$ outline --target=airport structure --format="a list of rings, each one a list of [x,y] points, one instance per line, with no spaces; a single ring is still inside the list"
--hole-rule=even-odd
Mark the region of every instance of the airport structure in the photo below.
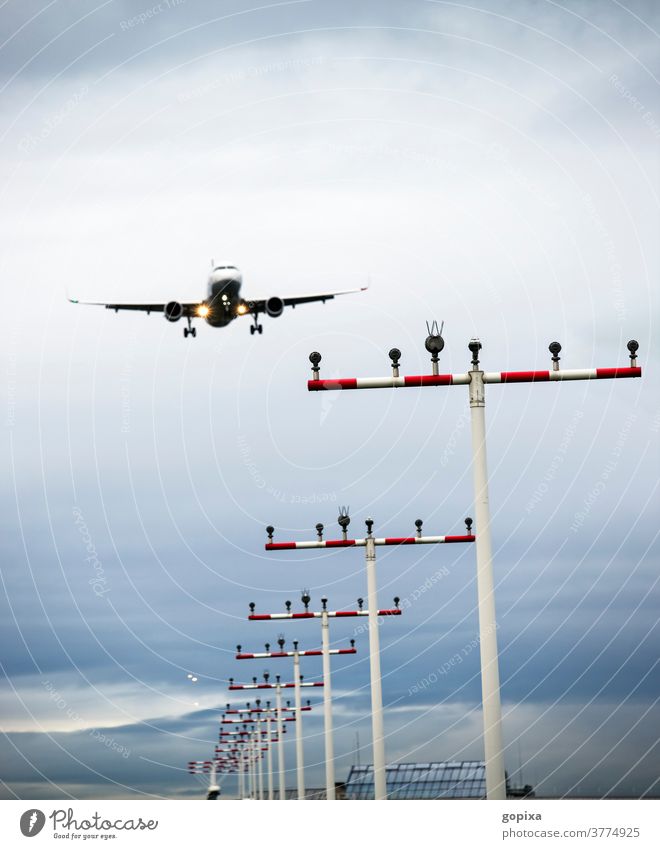
[[[295,697],[296,727],[297,774],[298,798],[305,799],[305,789],[302,726],[300,682],[302,683],[300,672],[300,658],[310,656],[323,656],[324,710],[326,764],[334,761],[330,692],[330,655],[352,655],[357,653],[352,639],[350,648],[330,649],[328,640],[324,638],[323,650],[298,650],[298,641],[293,640],[293,651],[284,651],[285,640],[282,635],[278,639],[279,652],[270,652],[270,644],[265,644],[266,652],[248,653],[242,652],[242,647],[238,644],[236,659],[293,658],[294,669]],[[332,772],[332,782],[326,785],[327,798],[332,799],[334,795],[334,772]]]
[[[256,614],[254,601],[250,603],[249,621],[272,621],[321,619],[324,691],[325,755],[326,793],[325,799],[331,800],[335,798],[335,774],[330,669],[330,655],[347,653],[347,650],[330,650],[329,623],[330,619],[369,616],[369,611],[363,609],[363,598],[358,598],[358,610],[342,611],[331,611],[327,609],[328,598],[321,598],[322,610],[314,612],[309,610],[310,599],[309,590],[303,590],[301,600],[304,606],[304,611],[291,613],[291,601],[285,601],[286,613]],[[400,615],[399,597],[394,597],[395,608],[378,610],[378,617]],[[270,525],[267,530],[272,543],[274,529]],[[323,528],[319,525],[317,529],[318,536],[322,536]],[[341,516],[348,517],[348,512],[342,508]],[[281,649],[284,643],[283,636],[279,638]],[[355,641],[351,640],[352,649]]]
[[[365,555],[367,584],[371,701],[372,742],[374,765],[374,799],[386,799],[385,751],[382,694],[376,572],[376,546],[387,546],[473,542],[475,538],[471,532],[472,518],[465,519],[467,533],[463,535],[439,536],[423,536],[422,531],[423,520],[416,520],[416,534],[412,536],[374,538],[372,531],[374,522],[370,517],[366,521],[367,534],[365,538],[348,539],[348,528],[350,521],[347,508],[341,508],[338,522],[342,531],[342,538],[329,540],[323,538],[324,525],[316,524],[317,539],[311,541],[273,542],[274,527],[267,527],[268,541],[265,547],[267,551],[365,547]]]
[[[390,348],[391,376],[380,378],[352,378],[320,380],[321,353],[312,352],[309,357],[312,367],[312,379],[308,381],[308,391],[456,386],[465,384],[468,388],[471,419],[474,504],[477,528],[476,553],[484,743],[487,793],[488,799],[505,799],[506,788],[501,720],[501,710],[494,588],[486,445],[485,406],[487,384],[536,383],[641,377],[641,367],[637,366],[638,341],[630,340],[627,345],[630,359],[630,367],[561,370],[560,366],[561,343],[553,342],[549,345],[552,367],[548,370],[485,372],[480,368],[479,354],[483,346],[475,337],[467,344],[473,358],[469,372],[456,374],[439,374],[438,361],[445,342],[435,322],[427,328],[425,347],[431,355],[432,374],[428,375],[399,376],[401,350]],[[379,774],[383,766],[374,760],[376,799],[379,791]]]
[[[405,763],[387,764],[387,774],[388,800],[454,799],[486,799],[486,770],[484,761],[464,761],[458,762]],[[344,798],[349,800],[372,799],[374,792],[373,764],[352,766],[344,787]],[[528,798],[534,795],[531,787],[513,788],[506,778],[506,798]]]
[[[264,798],[262,760],[277,739],[279,754],[279,798],[290,798],[292,790],[285,786],[282,743],[285,722],[296,721],[297,799],[377,799],[520,798],[534,795],[531,786],[512,787],[504,768],[499,674],[486,448],[485,387],[490,384],[546,383],[642,377],[637,361],[638,342],[628,341],[629,367],[566,370],[560,368],[560,343],[550,343],[551,368],[547,370],[486,372],[480,368],[481,341],[473,339],[467,344],[472,356],[470,371],[457,374],[439,374],[438,362],[445,343],[435,321],[428,329],[425,346],[431,357],[431,374],[400,376],[400,349],[390,349],[391,377],[320,379],[321,354],[311,353],[312,379],[308,381],[308,391],[425,387],[467,386],[470,406],[475,527],[471,518],[465,518],[466,534],[427,536],[422,531],[423,521],[416,520],[414,535],[401,537],[374,537],[372,518],[366,519],[366,535],[361,538],[348,538],[349,510],[341,507],[338,519],[342,537],[338,539],[325,539],[323,524],[316,524],[316,539],[286,542],[274,541],[274,528],[268,525],[266,551],[365,548],[367,608],[359,597],[357,610],[329,610],[327,597],[321,598],[321,610],[309,611],[310,590],[302,591],[303,612],[291,612],[291,601],[286,601],[286,613],[256,613],[256,603],[250,602],[249,621],[320,619],[322,650],[300,651],[296,640],[291,651],[285,651],[283,634],[278,639],[280,651],[247,653],[238,645],[236,659],[294,658],[294,681],[272,683],[267,672],[262,683],[255,677],[250,684],[236,684],[229,678],[229,690],[276,690],[276,708],[265,707],[234,709],[227,705],[227,713],[239,718],[223,718],[223,725],[240,725],[234,734],[221,732],[219,747],[211,761],[190,761],[189,772],[210,775],[209,799],[219,795],[218,774],[239,774],[239,798]],[[392,609],[377,608],[376,547],[475,542],[482,698],[484,757],[483,761],[387,764],[385,758],[378,617],[401,615],[398,596]],[[329,619],[364,615],[368,619],[373,764],[353,766],[345,782],[335,781],[330,674],[330,655],[355,653],[354,640],[350,648],[330,649]],[[306,789],[304,772],[301,687],[324,687],[326,789]],[[323,681],[308,682],[300,673],[300,656],[315,655],[323,658]],[[281,698],[283,688],[295,689],[294,716],[284,718]],[[272,767],[270,760],[268,798],[273,798]],[[265,735],[260,730],[262,721],[268,726]]]

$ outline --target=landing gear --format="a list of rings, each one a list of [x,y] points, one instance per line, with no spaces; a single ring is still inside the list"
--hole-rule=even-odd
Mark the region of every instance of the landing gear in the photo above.
[[[260,334],[264,333],[263,332],[263,327],[259,322],[258,324],[258,319],[257,314],[253,314],[254,324],[250,326],[250,332],[252,336],[256,331]]]
[[[190,316],[187,316],[188,327],[184,329],[184,338],[187,338],[190,334],[194,339],[196,336],[196,328],[192,326],[192,320]]]

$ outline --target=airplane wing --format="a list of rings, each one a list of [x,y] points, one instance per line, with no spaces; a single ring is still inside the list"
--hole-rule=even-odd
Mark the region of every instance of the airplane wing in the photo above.
[[[96,302],[80,301],[76,299],[68,298],[71,303],[89,305],[96,305],[103,306],[107,309],[111,309],[117,312],[120,310],[131,310],[144,311],[148,313],[152,312],[164,312],[167,304],[161,303],[157,304],[131,303],[115,303]],[[196,317],[198,314],[198,309],[203,305],[199,302],[193,303],[182,303],[181,306],[183,310],[182,317]]]
[[[369,288],[367,286],[356,289],[345,290],[323,293],[295,296],[285,297],[280,298],[284,306],[290,306],[294,308],[299,304],[331,300],[337,296],[365,291]],[[266,304],[269,298],[246,298],[245,303],[247,307],[247,311],[251,314],[266,312]]]

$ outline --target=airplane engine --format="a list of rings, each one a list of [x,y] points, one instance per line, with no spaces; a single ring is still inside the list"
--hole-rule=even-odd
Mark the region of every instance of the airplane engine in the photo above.
[[[284,302],[280,297],[274,296],[269,298],[266,302],[266,310],[267,314],[271,317],[277,317],[281,315],[284,309]]]
[[[171,301],[166,304],[164,310],[165,319],[171,322],[176,322],[182,317],[184,312],[182,304],[175,301]]]

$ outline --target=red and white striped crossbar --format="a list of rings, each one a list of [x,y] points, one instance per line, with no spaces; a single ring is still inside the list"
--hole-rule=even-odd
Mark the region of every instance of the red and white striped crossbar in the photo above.
[[[294,657],[296,654],[301,657],[306,656],[323,656],[322,650],[302,650],[297,652],[293,651],[271,652],[243,653],[237,653],[235,656],[236,659],[256,659]],[[356,648],[348,648],[346,649],[330,649],[327,654],[334,655],[357,654]]]
[[[227,743],[245,743],[245,738],[255,733],[246,729],[243,731],[228,731],[223,728],[218,735],[218,742],[227,745]],[[269,732],[265,731],[259,732],[264,736]],[[276,720],[272,721],[275,725]]]
[[[269,551],[278,550],[305,549],[332,548],[361,547],[366,546],[366,539],[321,540],[290,542],[267,543],[264,549]],[[378,538],[373,539],[376,546],[390,545],[406,545],[452,543],[469,543],[475,541],[475,535],[430,536],[421,536]]]
[[[249,736],[255,732],[246,730],[242,731],[228,731],[223,728],[218,736],[218,742],[226,746],[232,743],[236,745],[241,744],[245,742],[245,738]],[[258,732],[264,736],[269,732],[265,731]]]
[[[258,722],[266,722],[267,720],[263,718],[256,718],[252,719],[222,719],[220,724],[250,724]],[[283,717],[282,720],[284,722],[291,722],[295,721],[295,717]]]
[[[324,613],[318,612],[286,613],[264,614],[252,614],[248,616],[249,620],[257,621],[287,619],[306,619],[321,618]],[[327,611],[328,617],[333,618],[361,616],[368,616],[368,610],[356,610],[354,611]],[[399,608],[378,610],[378,616],[384,616],[401,615],[402,611]]]
[[[244,739],[235,739],[226,740],[220,739],[219,742],[221,746],[232,746],[232,748],[223,749],[217,746],[215,749],[216,753],[221,752],[237,752],[241,750],[238,748],[233,748],[243,744]],[[269,733],[273,735],[277,734],[277,730],[273,729],[272,731],[260,730],[255,732],[263,737],[267,737]]]
[[[257,708],[231,709],[224,710],[223,713],[227,715],[251,713],[277,713],[277,707],[265,708]],[[294,712],[296,708],[286,707],[281,708],[282,712]],[[311,711],[312,710],[311,706],[306,706],[301,708],[301,710]]]
[[[264,747],[260,747],[255,751],[259,751],[264,752],[268,751],[268,746],[262,746]],[[247,748],[245,751],[247,752]]]
[[[378,388],[399,388],[433,386],[465,385],[470,383],[470,373],[461,374],[417,375],[395,377],[391,376],[380,378],[353,378],[317,380],[308,380],[308,391],[324,391]],[[641,377],[641,367],[621,367],[614,368],[574,369],[491,372],[483,372],[483,382],[487,384],[540,382]]]
[[[293,688],[297,685],[295,683],[275,684],[258,683],[256,684],[234,685],[230,685],[227,689],[232,690],[261,689],[276,689],[279,685],[283,689]],[[324,687],[323,682],[301,682],[300,687]]]

